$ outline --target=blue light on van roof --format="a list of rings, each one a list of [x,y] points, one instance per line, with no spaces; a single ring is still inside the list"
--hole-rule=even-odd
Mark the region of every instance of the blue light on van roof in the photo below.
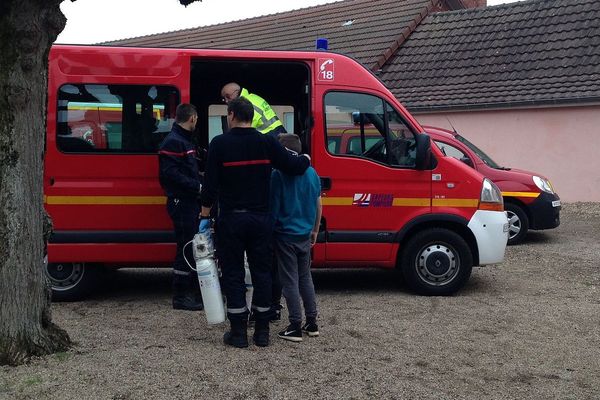
[[[316,41],[316,49],[319,50],[328,50],[328,39],[324,38],[318,38]]]

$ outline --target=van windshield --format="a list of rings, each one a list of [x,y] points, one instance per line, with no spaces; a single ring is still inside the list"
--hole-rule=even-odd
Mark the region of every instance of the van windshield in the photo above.
[[[476,146],[460,135],[457,134],[455,137],[459,141],[464,144],[470,149],[479,157],[490,167],[496,169],[503,169],[485,153]]]

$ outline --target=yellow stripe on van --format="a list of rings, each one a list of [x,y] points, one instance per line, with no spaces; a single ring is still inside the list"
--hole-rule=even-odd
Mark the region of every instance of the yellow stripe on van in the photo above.
[[[479,204],[479,200],[475,199],[432,199],[432,206],[437,207],[458,207],[473,208],[477,208]]]
[[[397,207],[427,207],[431,206],[444,207],[454,207],[477,208],[479,204],[479,199],[434,199],[432,200],[428,198],[394,198],[393,201],[392,206]],[[353,197],[322,197],[322,204],[325,206],[353,206]]]
[[[502,196],[505,197],[525,197],[536,198],[542,193],[536,192],[502,192]]]
[[[430,207],[430,198],[394,198],[392,206]],[[352,206],[354,201],[352,197],[326,197],[322,196],[322,204],[329,206]]]
[[[431,200],[428,198],[394,198],[393,201],[392,205],[395,206],[419,207],[429,207],[431,203],[430,204]]]
[[[45,203],[51,205],[165,205],[167,200],[166,196],[45,196]]]
[[[333,206],[351,206],[353,202],[353,198],[351,197],[321,197],[322,205]]]

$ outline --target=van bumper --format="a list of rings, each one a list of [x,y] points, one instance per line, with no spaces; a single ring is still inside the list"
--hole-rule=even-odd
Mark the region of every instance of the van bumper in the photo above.
[[[508,239],[508,220],[505,212],[477,210],[469,221],[468,226],[475,236],[479,254],[479,265],[486,265],[499,263],[503,261]]]
[[[533,230],[539,230],[557,228],[560,224],[560,216],[561,204],[559,196],[557,194],[553,194],[542,192],[528,207],[531,215],[531,219],[529,228]]]

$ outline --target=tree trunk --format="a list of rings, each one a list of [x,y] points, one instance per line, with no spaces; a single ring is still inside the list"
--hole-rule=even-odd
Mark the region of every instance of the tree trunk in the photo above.
[[[43,205],[43,158],[44,154],[47,89],[47,63],[50,46],[64,27],[65,19],[59,7],[62,0],[0,0],[0,364],[16,365],[25,361],[30,357],[67,349],[71,341],[66,333],[51,322],[49,291],[49,286],[43,270],[43,258],[45,242],[43,236],[45,216]]]

